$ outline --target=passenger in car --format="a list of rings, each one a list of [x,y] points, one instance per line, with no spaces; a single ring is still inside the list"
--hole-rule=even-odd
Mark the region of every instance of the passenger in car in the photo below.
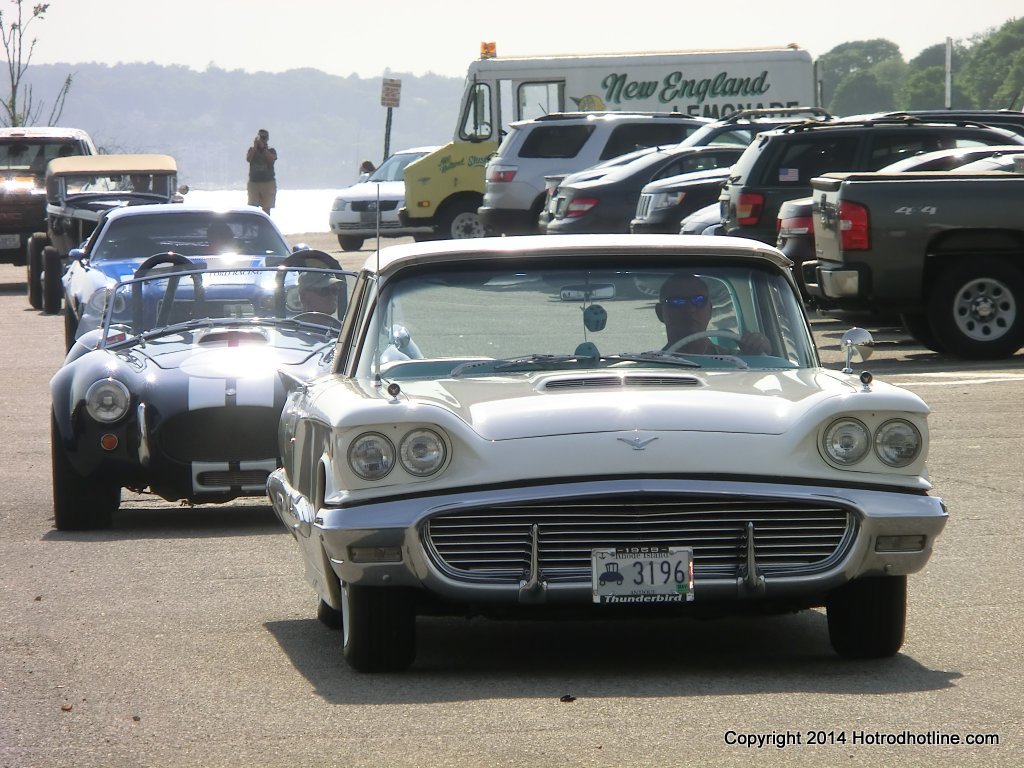
[[[707,283],[693,274],[678,273],[666,279],[660,288],[658,304],[655,309],[658,319],[666,326],[667,342],[664,349],[668,351],[710,355],[731,354],[731,351],[712,342],[710,337],[715,335],[714,331],[707,331],[713,308]],[[763,334],[747,331],[738,341],[741,354],[768,354],[770,350],[769,340]]]

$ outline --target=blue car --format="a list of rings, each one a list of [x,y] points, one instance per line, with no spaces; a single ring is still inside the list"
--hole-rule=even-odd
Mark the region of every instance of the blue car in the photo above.
[[[83,246],[69,251],[69,266],[62,276],[66,349],[70,350],[78,333],[78,326],[93,294],[101,288],[110,288],[118,282],[131,277],[140,265],[155,254],[172,252],[209,266],[275,266],[299,248],[292,249],[269,216],[257,208],[245,207],[223,210],[195,207],[179,203],[120,207],[103,214],[98,225]]]

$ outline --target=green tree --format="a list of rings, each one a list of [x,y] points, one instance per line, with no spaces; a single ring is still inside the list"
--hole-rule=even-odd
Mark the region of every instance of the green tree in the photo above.
[[[12,0],[11,16],[5,18],[4,10],[0,10],[0,35],[7,59],[10,90],[3,104],[4,112],[0,117],[0,121],[9,126],[37,125],[44,105],[34,103],[32,86],[22,82],[29,67],[37,38],[26,39],[27,28],[46,15],[50,3],[39,3],[32,6],[30,11],[26,11],[23,0]],[[46,125],[54,125],[61,115],[67,95],[71,86],[72,76],[68,75],[59,91]]]
[[[889,40],[881,39],[872,39],[845,43],[835,47],[818,59],[818,66],[822,89],[822,103],[831,107],[833,97],[843,80],[851,74],[869,71],[878,64],[888,59],[902,59],[898,46]]]
[[[935,66],[919,69],[908,76],[898,100],[904,109],[945,109],[945,64],[941,66]],[[970,109],[975,107],[973,100],[965,90],[959,86],[954,78],[951,91],[951,109]]]
[[[1011,56],[1003,83],[996,91],[993,96],[993,102],[1009,109],[1024,110],[1024,50],[1020,50]]]
[[[962,78],[957,78],[972,96],[979,108],[1008,108],[1015,98],[1019,104],[1019,95],[1024,84],[1019,67],[1019,56],[1024,47],[1024,19],[1015,19],[1007,22],[1000,28],[976,39],[969,50],[969,55],[962,72]]]
[[[829,111],[838,115],[851,115],[893,110],[895,108],[893,92],[889,87],[879,81],[875,75],[867,71],[860,71],[847,75],[839,85],[829,105]]]

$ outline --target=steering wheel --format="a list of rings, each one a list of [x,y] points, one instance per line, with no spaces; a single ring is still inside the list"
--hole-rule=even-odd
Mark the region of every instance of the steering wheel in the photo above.
[[[292,319],[296,321],[322,326],[333,329],[340,329],[341,325],[340,321],[334,317],[325,313],[314,311],[307,311],[295,315]]]
[[[201,270],[201,266],[197,264],[185,256],[176,252],[168,251],[154,254],[141,263],[136,269],[133,277],[141,277],[153,270],[157,266],[166,264],[167,265],[180,266],[186,269]]]
[[[697,332],[690,334],[676,341],[664,348],[664,351],[671,352],[676,352],[690,343],[701,338],[708,338],[713,337],[731,340],[739,344],[742,339],[741,335],[735,332],[726,330],[704,330],[706,331]]]

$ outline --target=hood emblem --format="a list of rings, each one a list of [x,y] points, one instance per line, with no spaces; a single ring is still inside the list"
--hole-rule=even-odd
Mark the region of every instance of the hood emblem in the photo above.
[[[657,437],[652,437],[644,439],[639,436],[635,436],[631,438],[621,437],[616,438],[617,440],[625,443],[631,446],[634,451],[641,451],[645,450],[646,446],[659,438]]]

